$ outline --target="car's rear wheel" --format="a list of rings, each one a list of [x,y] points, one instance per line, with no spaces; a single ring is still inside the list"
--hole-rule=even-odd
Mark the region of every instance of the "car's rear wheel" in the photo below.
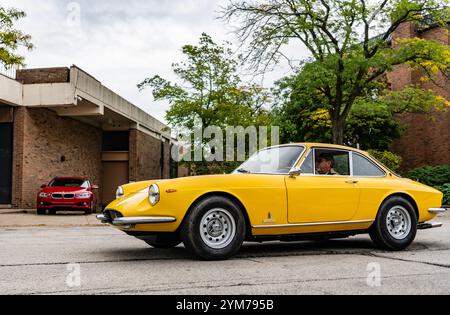
[[[156,235],[154,239],[150,240],[145,240],[146,243],[151,246],[155,248],[171,248],[175,247],[181,243],[181,241],[178,235],[174,234],[163,234],[159,235]]]
[[[45,215],[46,213],[46,209],[37,209],[37,215]]]
[[[49,212],[50,215],[55,215],[56,214],[56,210],[50,209]]]
[[[238,205],[229,199],[221,196],[213,196],[205,199],[196,204],[187,215],[181,233],[182,241],[187,249],[199,257],[206,260],[215,260],[226,259],[238,252],[244,240],[246,228],[244,215]]]
[[[406,248],[414,241],[417,230],[417,217],[414,208],[409,201],[401,197],[392,197],[385,201],[380,208],[377,218],[370,230],[369,233],[372,240],[378,247],[388,250],[401,250]]]

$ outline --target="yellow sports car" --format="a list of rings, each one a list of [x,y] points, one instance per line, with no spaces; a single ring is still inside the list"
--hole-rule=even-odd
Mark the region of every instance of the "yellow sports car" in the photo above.
[[[447,210],[441,206],[443,194],[437,190],[414,181],[400,177],[363,151],[343,146],[325,144],[301,143],[271,147],[258,151],[231,174],[187,177],[167,180],[154,180],[127,184],[118,188],[117,197],[97,218],[103,222],[113,225],[128,234],[143,240],[153,247],[166,248],[175,246],[183,242],[186,249],[203,259],[211,260],[227,258],[238,252],[244,241],[257,241],[276,240],[287,241],[318,238],[340,238],[368,232],[375,244],[383,249],[401,250],[413,243],[417,230],[439,227],[441,223],[428,223],[439,213]]]

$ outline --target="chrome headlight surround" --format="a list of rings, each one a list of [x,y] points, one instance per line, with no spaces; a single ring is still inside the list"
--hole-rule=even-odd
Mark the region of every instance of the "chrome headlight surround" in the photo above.
[[[124,191],[122,186],[118,186],[117,190],[116,191],[116,199],[120,198],[124,196]]]
[[[152,184],[149,188],[148,194],[148,198],[151,205],[153,206],[157,204],[159,202],[160,198],[160,192],[159,188],[157,184]]]

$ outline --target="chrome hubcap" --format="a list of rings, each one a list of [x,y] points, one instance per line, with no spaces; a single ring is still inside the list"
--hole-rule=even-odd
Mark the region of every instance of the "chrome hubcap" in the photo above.
[[[202,217],[200,225],[200,234],[203,241],[208,247],[215,249],[219,249],[224,248],[229,245],[232,241],[236,233],[236,226],[234,218],[227,210],[219,208],[215,208],[210,210]]]
[[[400,206],[395,206],[390,209],[388,213],[386,218],[386,222],[389,234],[394,238],[398,240],[405,239],[409,234],[411,230],[411,218],[408,212],[404,207]]]

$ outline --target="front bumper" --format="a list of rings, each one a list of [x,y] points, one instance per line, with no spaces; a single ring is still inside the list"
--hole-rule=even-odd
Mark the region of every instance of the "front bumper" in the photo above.
[[[83,210],[90,209],[91,205],[91,200],[87,199],[69,200],[39,200],[38,198],[36,206],[39,209],[62,209]]]
[[[148,216],[142,217],[117,217],[113,218],[106,214],[100,214],[95,217],[103,223],[111,224],[117,226],[127,227],[131,227],[138,224],[147,224],[168,223],[176,222],[176,218],[167,216],[165,217]]]
[[[428,212],[437,214],[439,213],[443,213],[449,210],[446,208],[440,207],[442,208],[430,208],[429,207]]]

